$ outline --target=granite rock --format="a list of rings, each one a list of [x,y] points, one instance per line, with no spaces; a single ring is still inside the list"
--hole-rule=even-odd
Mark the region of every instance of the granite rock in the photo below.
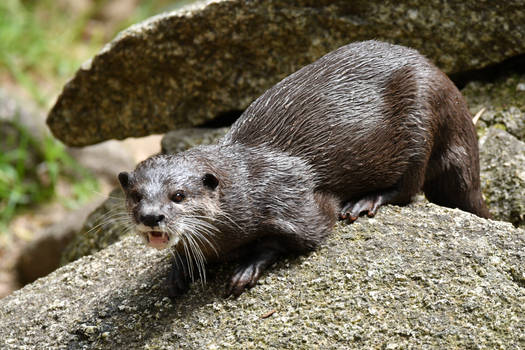
[[[465,88],[461,91],[467,100],[472,114],[474,115],[483,108],[485,109],[480,118],[477,124],[479,130],[479,134],[482,135],[487,127],[495,126],[506,131],[520,140],[525,142],[525,72],[513,72],[510,70],[502,73],[497,77],[487,81],[479,80],[475,80],[467,84]],[[523,66],[522,71],[525,67],[525,60],[522,60]]]
[[[115,188],[109,195],[107,199],[87,216],[82,225],[73,236],[65,247],[61,251],[60,264],[64,265],[81,257],[92,254],[114,243],[131,232],[128,216],[129,215],[126,209],[124,195],[120,188]]]
[[[213,267],[206,285],[194,284],[185,296],[169,301],[165,284],[172,255],[167,251],[158,252],[139,243],[137,237],[128,237],[93,255],[82,258],[0,300],[0,349],[179,349],[246,349],[291,348],[297,349],[432,348],[518,349],[525,347],[525,231],[506,223],[486,220],[461,211],[418,203],[405,207],[385,206],[374,219],[362,218],[352,225],[338,224],[335,231],[321,248],[310,254],[282,260],[268,271],[258,285],[237,299],[222,299],[224,283],[233,266]]]
[[[224,128],[210,129],[199,128],[187,129],[183,129],[171,131],[165,134],[161,143],[162,153],[167,154],[175,154],[189,149],[198,145],[206,145],[213,144],[226,134],[229,128],[223,127]]]
[[[286,76],[330,51],[353,41],[372,39],[383,40],[416,48],[448,73],[479,68],[525,52],[525,11],[522,0],[512,0],[495,3],[487,0],[445,2],[438,0],[405,0],[400,2],[328,0],[319,1],[303,0],[219,0],[198,3],[181,10],[160,15],[133,26],[121,33],[98,54],[80,68],[73,79],[67,83],[47,119],[48,124],[55,136],[70,146],[82,146],[113,138],[120,139],[132,136],[142,136],[202,124],[222,113],[244,110],[250,103],[267,89]]]

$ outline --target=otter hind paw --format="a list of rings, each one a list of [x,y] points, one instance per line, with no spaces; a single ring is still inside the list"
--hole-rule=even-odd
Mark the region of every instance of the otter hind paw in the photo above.
[[[350,201],[346,203],[341,210],[339,215],[339,219],[351,223],[355,221],[361,215],[365,214],[369,217],[375,216],[379,207],[386,203],[384,195],[379,194],[372,194],[374,195],[369,195],[357,201]]]

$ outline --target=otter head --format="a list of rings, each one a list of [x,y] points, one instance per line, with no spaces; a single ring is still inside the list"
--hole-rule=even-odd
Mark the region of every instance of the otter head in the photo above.
[[[182,157],[161,155],[152,157],[140,163],[133,172],[121,172],[118,176],[119,181],[126,195],[126,204],[136,230],[148,245],[157,249],[162,249],[183,242],[185,251],[193,251],[198,248],[202,253],[202,247],[208,245],[212,248],[211,237],[216,229],[212,222],[214,214],[219,211],[218,202],[218,195],[219,179],[203,164],[197,164]]]

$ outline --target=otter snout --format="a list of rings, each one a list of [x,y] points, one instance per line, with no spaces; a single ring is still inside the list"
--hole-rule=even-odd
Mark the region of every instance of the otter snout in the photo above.
[[[140,222],[146,226],[152,227],[153,228],[159,226],[165,218],[165,216],[161,214],[157,215],[153,214],[148,214],[144,215],[140,215],[139,220],[140,218]]]
[[[161,214],[139,214],[138,217],[138,222],[137,229],[139,233],[144,239],[147,245],[156,249],[160,250],[168,247],[170,242],[170,235],[165,230],[165,215]]]

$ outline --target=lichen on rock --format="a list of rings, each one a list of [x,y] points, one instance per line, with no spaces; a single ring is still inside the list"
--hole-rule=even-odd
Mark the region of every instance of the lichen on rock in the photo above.
[[[128,237],[96,254],[82,258],[29,285],[0,301],[0,349],[35,348],[95,348],[99,349],[176,348],[256,349],[265,348],[521,348],[525,339],[525,232],[507,223],[486,220],[464,212],[417,202],[406,207],[384,206],[375,219],[361,218],[352,225],[338,224],[326,243],[315,252],[282,260],[266,272],[260,283],[237,299],[222,299],[224,283],[234,267],[227,265],[212,268],[206,285],[194,284],[186,295],[170,302],[167,296],[166,281],[172,255],[166,251],[158,252],[139,243],[137,237]]]
[[[478,129],[482,135],[489,126],[495,126],[504,130],[520,140],[525,142],[525,74],[514,73],[512,74],[506,74],[490,81],[471,81],[462,91],[462,93],[468,101],[470,109],[473,115],[484,108],[485,110],[482,114],[477,124]]]

